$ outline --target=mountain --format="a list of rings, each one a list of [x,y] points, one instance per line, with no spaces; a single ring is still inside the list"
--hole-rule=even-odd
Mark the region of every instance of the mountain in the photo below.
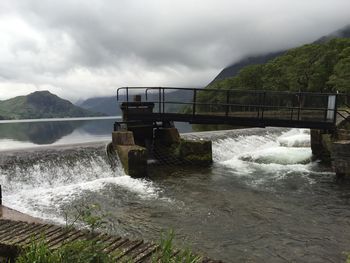
[[[0,101],[0,119],[23,119],[46,118],[78,117],[82,117],[103,116],[103,114],[87,110],[76,106],[67,100],[65,100],[53,94],[48,91],[38,91],[25,96],[19,96],[11,99]]]
[[[232,77],[237,75],[241,69],[245,67],[250,65],[261,64],[265,63],[287,52],[287,50],[281,50],[281,51],[265,54],[254,56],[250,56],[245,58],[223,69],[214,79],[209,85],[217,81]],[[350,25],[345,27],[326,36],[324,36],[314,42],[314,44],[323,43],[330,40],[334,38],[350,38]]]
[[[115,96],[111,96],[109,97],[98,97],[90,98],[78,104],[81,108],[92,111],[99,112],[103,113],[110,116],[116,116],[121,114],[121,111],[118,105],[117,97]]]
[[[209,85],[217,81],[221,80],[237,75],[241,69],[247,66],[257,64],[262,64],[283,54],[286,51],[278,51],[280,52],[276,52],[263,55],[247,57],[241,60],[236,63],[225,68],[219,73]]]
[[[89,110],[103,113],[110,116],[114,116],[121,115],[121,111],[119,105],[119,103],[126,100],[126,97],[122,94],[118,102],[116,96],[104,97],[96,97],[88,99],[78,105],[83,108]],[[181,91],[177,90],[177,91],[167,93],[164,98],[168,101],[179,102],[191,102],[194,94],[190,91],[184,91],[186,90]],[[175,104],[171,105],[167,104],[165,109],[168,111],[176,111],[182,108],[183,104]],[[158,99],[158,91],[155,93],[149,93],[147,101],[151,101],[156,102]],[[142,101],[145,101],[145,97],[142,93]],[[129,100],[132,101],[132,95],[129,95]],[[156,103],[155,107],[159,106]]]
[[[277,57],[264,64],[259,64],[247,66],[240,70],[236,76],[217,81],[208,86],[208,89],[234,89],[238,87],[241,90],[263,90],[305,92],[333,92],[350,93],[350,38],[335,38],[326,42],[303,45],[303,46],[286,51],[283,55]],[[223,103],[226,101],[224,94],[213,91],[199,93],[200,102],[219,102]],[[234,96],[232,95],[231,101],[237,101],[237,103],[254,104],[258,102],[252,102],[246,92],[236,92]]]

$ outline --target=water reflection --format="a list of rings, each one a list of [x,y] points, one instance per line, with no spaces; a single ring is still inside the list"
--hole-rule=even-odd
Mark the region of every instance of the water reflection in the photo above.
[[[37,120],[22,122],[0,123],[0,150],[31,147],[43,145],[68,144],[90,142],[95,141],[110,140],[114,122],[121,119],[115,118],[111,118],[107,119],[103,118],[97,118],[89,119],[83,118],[79,119],[75,118],[71,120],[54,119],[50,120]],[[175,123],[180,132],[191,132],[192,128],[191,125],[184,123]]]
[[[1,124],[0,129],[0,139],[8,139],[18,141],[27,142],[31,142],[35,144],[41,145],[46,144],[50,144],[54,143],[62,137],[72,133],[76,128],[77,128],[84,124],[81,122],[52,122],[48,123],[17,123]]]

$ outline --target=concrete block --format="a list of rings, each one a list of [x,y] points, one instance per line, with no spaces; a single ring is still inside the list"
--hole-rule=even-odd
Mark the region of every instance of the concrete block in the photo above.
[[[177,129],[175,128],[163,128],[159,129],[156,129],[154,132],[154,140],[156,144],[159,144],[165,146],[170,146],[173,144],[178,144],[181,142],[180,135]]]
[[[334,170],[335,171],[337,175],[346,176],[350,176],[350,140],[340,140],[342,141],[337,141],[332,144],[332,162]]]
[[[332,138],[332,134],[326,133],[320,130],[311,129],[311,147],[314,157],[322,161],[322,162],[329,163],[331,162],[331,152]]]
[[[116,131],[112,133],[112,143],[114,148],[116,148],[117,145],[135,145],[133,134],[132,132],[128,131]]]
[[[117,145],[116,147],[116,151],[118,155],[124,169],[125,173],[131,176],[132,177],[145,177],[147,174],[147,165],[148,153],[146,148],[136,145]]]
[[[180,149],[180,156],[184,161],[195,165],[200,164],[208,164],[212,163],[212,143],[211,141],[201,140],[181,140]]]

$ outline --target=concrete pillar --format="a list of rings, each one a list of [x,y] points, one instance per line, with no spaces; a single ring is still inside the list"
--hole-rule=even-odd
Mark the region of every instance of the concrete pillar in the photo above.
[[[317,159],[321,160],[322,162],[329,163],[331,162],[331,152],[332,138],[332,134],[319,130],[311,129],[311,147],[313,156]]]
[[[114,148],[118,145],[135,145],[133,134],[131,131],[116,131],[112,133],[112,143]]]
[[[332,144],[332,163],[335,173],[339,176],[350,176],[350,140],[341,140],[333,143]]]
[[[156,129],[154,132],[154,139],[155,143],[164,146],[170,146],[173,144],[179,144],[181,140],[180,139],[180,135],[177,129],[173,127],[171,128],[166,128]]]
[[[131,176],[132,177],[136,177],[138,178],[147,176],[147,162],[148,156],[147,149],[143,147],[136,145],[117,145],[116,147],[116,151],[123,166],[125,173]]]
[[[147,175],[147,165],[148,153],[146,148],[140,146],[135,144],[133,134],[131,131],[116,131],[112,133],[112,141],[113,147],[115,151],[118,155],[122,165],[125,173],[133,177],[143,177]]]

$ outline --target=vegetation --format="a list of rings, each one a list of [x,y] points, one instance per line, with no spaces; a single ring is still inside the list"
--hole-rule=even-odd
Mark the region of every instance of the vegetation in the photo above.
[[[118,251],[112,255],[108,254],[104,251],[104,243],[92,238],[89,240],[79,240],[65,243],[64,245],[55,250],[50,250],[45,241],[45,237],[42,237],[39,241],[33,238],[30,246],[19,255],[15,262],[18,263],[73,263],[106,263],[115,262],[114,257],[118,257],[119,252]],[[173,255],[175,250],[173,245],[173,241],[175,236],[173,231],[170,231],[166,234],[161,236],[161,239],[155,254],[152,258],[152,262],[157,263],[196,263],[202,259],[194,254],[188,249],[180,251],[174,256]],[[66,212],[66,226],[67,232],[73,228],[78,220],[81,220],[86,223],[91,233],[100,228],[105,226],[106,222],[104,219],[105,215],[101,214],[100,206],[96,205],[86,205],[81,207],[76,207],[77,214],[74,218],[72,222],[68,223],[68,215]],[[127,257],[123,257],[117,262],[132,263],[135,261]]]
[[[350,92],[350,38],[334,39],[324,43],[305,45],[301,47],[289,50],[284,54],[272,60],[265,64],[247,66],[240,71],[237,76],[220,81],[214,82],[206,88],[219,89],[260,90],[289,91],[316,92]],[[203,102],[212,102],[219,101],[225,96],[220,94],[208,92],[200,92],[198,96],[199,100]]]
[[[103,114],[83,109],[74,105],[70,102],[62,99],[55,95],[47,91],[43,91],[39,92],[35,92],[26,96],[19,96],[8,100],[0,101],[0,119],[23,119],[46,118],[73,117],[82,117],[99,116],[103,116]]]
[[[112,255],[107,254],[103,250],[104,247],[102,243],[99,243],[95,240],[82,240],[70,242],[55,250],[50,250],[43,239],[35,242],[34,238],[29,247],[16,259],[16,263],[73,263],[107,263],[114,262]],[[188,249],[179,252],[173,257],[174,249],[173,243],[174,233],[172,230],[167,235],[163,235],[159,244],[159,248],[152,258],[152,263],[195,263],[200,262],[201,257],[195,255]],[[134,263],[132,259],[126,257],[119,262],[128,263]],[[113,256],[118,256],[118,252],[117,254]]]
[[[159,263],[157,262],[166,263],[195,263],[200,262],[201,258],[200,256],[197,256],[193,254],[190,250],[191,249],[186,249],[177,253],[174,258],[172,256],[174,252],[173,240],[175,235],[174,231],[170,230],[167,234],[163,234],[160,241],[159,248],[157,252],[152,258],[152,263]]]
[[[105,263],[114,262],[111,256],[103,252],[103,248],[102,245],[97,243],[97,241],[90,241],[84,240],[76,241],[68,243],[56,250],[51,251],[43,240],[37,241],[32,241],[28,249],[26,250],[17,258],[16,263],[30,263],[34,262],[39,263],[94,263]]]

